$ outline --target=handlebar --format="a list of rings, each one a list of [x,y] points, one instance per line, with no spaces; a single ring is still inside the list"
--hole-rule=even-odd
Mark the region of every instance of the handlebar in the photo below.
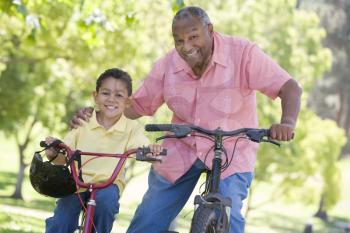
[[[160,131],[166,131],[173,132],[173,135],[166,135],[159,138],[157,140],[168,138],[183,138],[188,136],[195,132],[199,133],[203,135],[214,137],[224,137],[244,135],[250,140],[257,143],[264,142],[268,142],[280,146],[280,143],[271,139],[270,138],[270,129],[243,128],[231,131],[225,131],[219,128],[212,130],[205,129],[199,126],[188,124],[180,125],[182,124],[147,124],[144,129],[151,132]]]
[[[151,152],[149,147],[144,147],[135,149],[131,149],[127,151],[122,154],[101,153],[93,152],[87,152],[76,150],[72,150],[70,147],[59,140],[56,140],[48,145],[45,141],[40,141],[40,146],[46,149],[53,148],[60,152],[65,153],[68,159],[66,165],[71,167],[71,171],[74,179],[78,186],[84,188],[90,188],[92,187],[96,189],[104,188],[111,184],[115,180],[125,161],[131,154],[136,154],[136,160],[143,161],[152,161],[161,162],[161,160],[157,158],[153,157],[148,157],[147,154]],[[95,184],[85,183],[79,179],[78,171],[74,161],[82,155],[94,156],[103,157],[109,157],[120,158],[112,174],[108,180],[102,183],[93,183]],[[166,149],[162,149],[164,150],[159,154],[163,156],[167,154]],[[79,161],[78,164],[79,167]]]
[[[151,151],[149,147],[140,147],[140,148],[129,150],[129,151],[125,153],[125,156],[116,154],[96,153],[88,152],[80,152],[81,155],[91,155],[109,157],[127,157],[132,154],[136,154],[136,160],[141,161],[154,161],[161,162],[161,160],[156,158],[148,157],[147,154],[151,153]],[[69,153],[67,154],[72,154],[74,151],[66,145],[61,141],[60,140],[56,140],[49,144],[49,145],[44,141],[40,141],[40,146],[46,149],[51,148],[61,149],[65,150]],[[166,156],[167,154],[167,150],[163,149],[160,153],[159,155],[162,156]]]

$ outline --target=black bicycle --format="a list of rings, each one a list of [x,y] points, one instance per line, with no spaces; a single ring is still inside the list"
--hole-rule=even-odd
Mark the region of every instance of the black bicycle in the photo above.
[[[219,128],[214,130],[210,130],[194,125],[164,124],[149,124],[145,126],[146,131],[161,131],[172,132],[172,134],[167,134],[156,139],[158,141],[167,138],[175,138],[177,139],[189,136],[197,136],[206,138],[210,140],[214,143],[213,149],[214,153],[211,170],[206,170],[207,175],[205,185],[205,191],[201,194],[196,196],[194,202],[196,208],[191,223],[191,228],[190,233],[228,233],[230,228],[230,222],[231,198],[222,196],[219,192],[220,179],[222,171],[230,165],[237,144],[234,145],[233,153],[229,162],[227,153],[223,145],[223,141],[231,137],[239,137],[235,143],[237,143],[240,138],[245,138],[257,143],[264,142],[268,142],[280,146],[278,142],[270,139],[269,129],[244,128],[231,131],[225,131]],[[225,155],[226,159],[223,164],[223,154]]]

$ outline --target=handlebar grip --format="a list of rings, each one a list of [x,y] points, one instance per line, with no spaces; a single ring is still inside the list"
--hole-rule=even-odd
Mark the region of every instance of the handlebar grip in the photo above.
[[[142,147],[142,151],[144,155],[149,154],[147,153],[151,153],[151,151],[149,147],[144,147],[143,149]],[[159,155],[162,156],[166,156],[167,154],[167,149],[163,148]]]
[[[142,147],[144,148],[139,148],[136,154],[136,160],[141,161],[154,161],[161,162],[161,160],[157,158],[154,158],[146,156],[148,153],[152,153],[151,152],[149,147]],[[167,150],[165,149],[163,149],[159,155],[165,156],[167,154]]]
[[[62,143],[62,141],[58,139],[54,140],[53,142],[49,144],[46,143],[46,141],[40,141],[40,146],[46,148],[53,147],[57,147],[58,145]]]
[[[40,141],[40,147],[48,147],[48,144],[44,141]]]
[[[161,131],[172,131],[172,130],[174,126],[173,124],[148,124],[146,125],[145,126],[145,130],[150,132]]]

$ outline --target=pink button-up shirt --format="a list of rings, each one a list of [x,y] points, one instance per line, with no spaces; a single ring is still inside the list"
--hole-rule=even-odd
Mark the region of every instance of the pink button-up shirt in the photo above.
[[[265,54],[253,43],[246,40],[234,37],[230,37],[214,32],[214,50],[212,58],[206,70],[199,80],[187,64],[173,48],[166,56],[156,62],[143,84],[134,95],[133,104],[134,109],[141,115],[153,115],[164,102],[173,111],[172,123],[185,124],[194,124],[209,129],[215,129],[219,127],[225,130],[233,130],[244,127],[258,127],[256,108],[256,95],[255,90],[259,91],[273,99],[276,98],[282,85],[291,78],[286,72]],[[168,154],[160,165],[155,163],[154,167],[157,172],[169,181],[174,182],[190,169],[198,157],[211,169],[213,154],[212,147],[214,143],[202,137],[189,137],[182,139],[166,139],[162,145],[167,148]],[[245,139],[240,139],[237,144],[231,164],[222,174],[221,179],[238,172],[253,172],[256,160],[257,144]],[[224,140],[229,162],[231,160],[235,139]]]

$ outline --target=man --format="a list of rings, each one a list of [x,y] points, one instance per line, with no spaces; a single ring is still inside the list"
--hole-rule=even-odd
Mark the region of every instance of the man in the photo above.
[[[232,130],[244,127],[258,127],[255,91],[259,91],[273,99],[280,97],[282,105],[282,113],[281,122],[274,124],[270,127],[272,139],[287,141],[292,140],[300,105],[301,89],[296,81],[292,78],[253,43],[243,39],[227,36],[214,32],[211,22],[205,11],[197,7],[185,7],[176,13],[172,25],[175,48],[155,63],[151,71],[142,85],[133,96],[132,106],[125,111],[126,116],[133,119],[146,115],[151,116],[164,102],[173,112],[172,122],[180,124],[194,124],[206,128],[213,129],[220,127],[225,130]],[[190,137],[182,140],[165,140],[163,146],[168,149],[168,155],[164,158],[162,164],[154,164],[149,174],[149,188],[143,198],[128,229],[127,233],[138,233],[142,232],[157,233],[167,230],[171,222],[183,208],[194,188],[203,170],[207,167],[211,168],[212,154],[206,155],[212,145],[207,139]],[[244,232],[244,219],[241,213],[242,201],[246,198],[248,190],[252,180],[256,157],[257,145],[252,142],[242,140],[237,145],[232,162],[226,170],[221,174],[220,193],[232,199],[232,208],[230,217],[231,233],[239,233]],[[230,161],[235,141],[229,141],[225,145]]]

